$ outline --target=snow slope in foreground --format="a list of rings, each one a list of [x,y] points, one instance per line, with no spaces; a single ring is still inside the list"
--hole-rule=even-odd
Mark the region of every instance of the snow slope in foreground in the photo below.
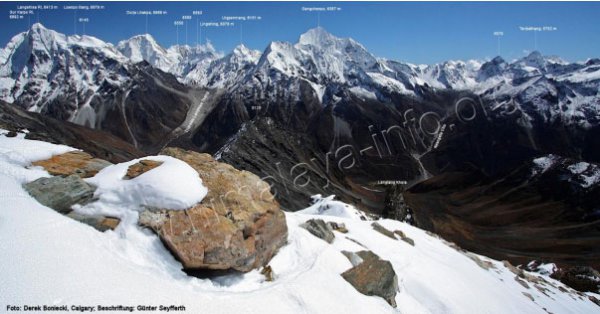
[[[549,278],[543,293],[530,283],[528,289],[514,280],[515,275],[499,262],[478,255],[461,253],[443,241],[409,225],[391,220],[380,220],[380,224],[391,230],[401,230],[416,243],[414,247],[403,241],[391,239],[373,230],[370,221],[363,221],[356,214],[356,209],[330,199],[319,201],[327,210],[313,208],[302,213],[286,213],[289,230],[288,242],[270,263],[276,276],[274,282],[266,282],[258,270],[242,275],[229,275],[210,280],[189,277],[180,270],[181,266],[164,248],[156,236],[146,230],[139,229],[137,233],[122,232],[121,228],[101,233],[39,204],[22,189],[20,184],[48,174],[39,169],[27,168],[31,162],[71,150],[67,147],[19,138],[7,138],[0,134],[0,250],[3,256],[0,260],[0,305],[3,312],[7,305],[107,305],[184,305],[189,313],[500,313],[596,313],[600,309],[581,294],[560,292],[558,286],[572,290]],[[358,251],[366,249],[350,239],[358,242],[392,264],[399,279],[400,290],[396,298],[397,309],[390,307],[382,298],[361,295],[339,275],[352,266],[340,250]],[[333,245],[311,235],[298,225],[310,218],[316,218],[345,223],[350,233],[337,233]],[[487,270],[478,265],[477,261],[491,267]]]

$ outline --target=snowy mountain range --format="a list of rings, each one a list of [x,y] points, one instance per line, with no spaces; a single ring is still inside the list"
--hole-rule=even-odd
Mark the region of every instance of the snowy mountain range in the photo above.
[[[223,56],[216,52],[213,46],[209,43],[204,46],[200,45],[193,47],[185,45],[177,46],[173,46],[167,49],[160,46],[152,36],[148,34],[136,36],[118,43],[116,49],[132,62],[137,63],[142,61],[146,61],[156,68],[173,74],[179,77],[185,75],[197,67],[202,67],[214,60],[221,58]]]
[[[597,223],[598,164],[600,159],[600,58],[571,63],[535,52],[512,62],[498,57],[488,60],[448,61],[429,66],[378,58],[353,39],[337,37],[318,27],[301,35],[296,43],[272,42],[261,52],[241,45],[224,55],[211,45],[162,47],[151,35],[138,35],[114,45],[90,36],[66,36],[35,23],[28,31],[15,35],[0,53],[0,122],[12,131],[31,130],[31,136],[103,154],[104,158],[122,157],[125,152],[153,156],[169,146],[210,154],[220,161],[252,173],[267,182],[280,208],[290,212],[305,208],[313,194],[335,195],[342,201],[371,214],[416,222],[417,227],[434,232],[478,253],[521,263],[544,256],[550,261],[570,256],[573,264],[596,261]],[[473,109],[478,119],[462,122],[456,104],[466,97],[480,100],[481,106]],[[545,156],[556,165],[532,175],[531,163]],[[439,129],[432,133],[423,131],[430,121],[421,121],[426,112],[439,117]],[[466,213],[460,218],[454,206],[462,194]],[[430,242],[430,238],[407,227],[417,241]],[[521,255],[496,244],[512,243],[522,250]],[[434,287],[412,286],[423,293],[413,297],[428,296]],[[424,304],[433,312],[451,312],[434,304]],[[589,230],[580,227],[581,219],[591,219]],[[565,238],[581,243],[555,246]],[[529,244],[539,248],[539,255],[531,255]],[[357,224],[357,230],[371,230],[371,225]],[[305,221],[303,216],[289,215],[290,220]],[[514,240],[521,230],[528,235]],[[531,298],[518,294],[529,305]],[[583,205],[572,201],[585,197]],[[459,257],[470,264],[473,258]],[[504,225],[516,228],[507,232]]]
[[[321,28],[312,29],[301,35],[297,43],[273,42],[261,53],[241,45],[225,56],[210,45],[161,47],[149,34],[134,36],[115,45],[90,36],[69,36],[47,29],[40,24],[34,24],[30,30],[16,35],[0,52],[0,99],[18,105],[31,111],[48,112],[55,116],[82,124],[85,120],[82,115],[91,115],[90,104],[98,91],[107,85],[123,88],[132,78],[127,71],[143,60],[155,68],[173,75],[183,84],[193,87],[244,91],[265,97],[277,95],[268,93],[269,87],[283,86],[291,99],[298,99],[299,82],[308,83],[323,106],[335,101],[334,95],[343,88],[360,97],[384,100],[391,94],[421,96],[423,89],[468,90],[500,102],[512,101],[532,118],[551,122],[556,120],[588,127],[599,124],[600,59],[591,59],[585,62],[568,63],[556,57],[547,57],[537,52],[509,63],[500,57],[487,61],[449,61],[432,65],[419,65],[378,58],[353,39],[336,37]],[[62,106],[58,113],[52,107],[65,98],[73,102],[66,111]],[[102,110],[96,107],[93,111],[97,114]]]

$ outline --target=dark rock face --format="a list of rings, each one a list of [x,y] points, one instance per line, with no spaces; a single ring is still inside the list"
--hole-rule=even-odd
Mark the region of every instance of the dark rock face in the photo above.
[[[304,223],[300,225],[300,226],[308,231],[313,235],[329,243],[331,243],[334,241],[335,237],[331,227],[321,219],[310,219]]]
[[[349,92],[347,86],[333,84],[322,104],[309,93],[303,93],[302,84],[290,84],[299,88],[283,95],[298,95],[296,99],[288,99],[275,92],[272,98],[262,98],[259,91],[241,89],[226,92],[205,121],[195,132],[190,141],[177,143],[183,147],[209,152],[226,162],[259,175],[272,184],[275,196],[286,210],[294,211],[306,207],[312,194],[336,194],[343,201],[377,214],[408,219],[411,209],[403,204],[402,191],[427,177],[451,171],[479,171],[491,176],[508,173],[535,156],[552,153],[577,159],[598,155],[595,145],[597,129],[587,129],[570,125],[563,121],[546,122],[543,116],[535,116],[532,122],[527,114],[531,113],[502,106],[497,110],[494,100],[464,92],[424,89],[415,97],[382,92],[383,96],[376,99],[362,99]],[[389,180],[392,184],[378,184]]]
[[[62,144],[81,149],[94,157],[106,160],[114,163],[127,161],[133,159],[143,156],[145,154],[132,145],[112,135],[102,131],[91,129],[71,123],[54,119],[40,114],[23,111],[14,106],[4,103],[0,101],[0,127],[7,130],[18,131],[25,129],[30,130],[26,137],[28,139],[39,140],[58,144]]]
[[[461,94],[455,93],[418,100],[405,96],[390,93],[388,101],[365,100],[357,97],[342,86],[338,86],[333,97],[341,99],[335,105],[319,104],[314,95],[300,93],[300,100],[292,101],[285,99],[261,99],[252,94],[226,94],[200,127],[195,132],[189,143],[180,143],[183,147],[208,151],[228,163],[255,173],[271,183],[276,197],[286,210],[294,211],[306,207],[312,194],[336,194],[341,200],[376,213],[381,213],[385,205],[386,190],[376,182],[385,180],[407,182],[414,182],[424,175],[415,156],[426,152],[434,137],[425,135],[417,125],[419,115],[429,111],[441,115]],[[428,129],[432,129],[431,121],[425,119],[420,122]],[[263,109],[253,110],[255,106]]]
[[[495,103],[468,93],[422,89],[417,99],[390,94],[387,101],[358,99],[339,86],[325,93],[340,100],[333,105],[325,99],[321,106],[315,106],[314,97],[302,93],[299,101],[263,97],[236,91],[227,93],[185,147],[207,151],[235,166],[255,173],[271,184],[274,195],[285,210],[292,211],[307,207],[312,194],[335,194],[343,201],[369,212],[405,221],[436,233],[471,251],[520,264],[539,259],[572,265],[598,265],[600,254],[595,244],[600,236],[596,222],[582,222],[582,216],[590,218],[598,215],[594,205],[594,191],[584,192],[563,184],[553,185],[543,178],[533,185],[528,182],[529,170],[524,171],[519,178],[503,179],[534,158],[551,153],[569,157],[575,160],[599,161],[598,127],[584,129],[559,120],[548,122],[542,113],[536,114],[529,104],[524,104],[525,109],[505,107],[495,110]],[[422,131],[436,128],[420,118],[427,112],[438,114],[444,131],[434,135]],[[465,97],[474,100],[462,110],[457,109],[456,104]],[[415,245],[414,240],[397,233],[397,237],[409,245]],[[431,176],[432,183],[426,190],[415,190],[431,182],[418,183]],[[555,173],[558,178],[565,173]]]
[[[132,144],[141,150],[150,153],[154,153],[158,151],[165,145],[171,133],[182,124],[185,119],[192,102],[188,95],[189,89],[178,82],[174,76],[153,68],[149,64],[142,62],[130,68],[127,74],[133,79],[125,86],[116,87],[111,86],[97,92],[98,96],[92,99],[92,104],[98,117],[98,124],[95,128],[108,132]]]
[[[575,266],[573,267],[568,267],[560,268],[551,275],[552,278],[556,279],[569,286],[579,291],[584,292],[589,292],[600,293],[600,273],[594,269],[590,267],[580,266]]]
[[[88,202],[92,199],[95,188],[91,186],[84,181],[77,175],[72,175],[67,177],[59,177],[41,178],[29,183],[25,184],[24,187],[38,202],[59,212],[65,214],[71,212],[71,206],[78,204],[84,204]]]
[[[362,251],[355,253],[346,253],[352,263],[359,263],[342,274],[342,277],[358,290],[361,293],[370,296],[379,296],[386,300],[391,306],[396,307],[395,297],[398,290],[398,278],[390,262],[381,259],[376,255],[370,251]]]
[[[412,224],[414,223],[412,216],[412,211],[405,202],[403,193],[405,192],[405,186],[394,184],[386,188],[385,206],[382,212],[382,214],[384,217],[405,222]]]
[[[515,264],[526,264],[532,260],[552,261],[560,265],[587,265],[598,268],[600,259],[600,248],[597,244],[600,237],[600,219],[597,199],[600,192],[598,183],[587,185],[587,181],[593,177],[592,170],[597,168],[592,164],[583,165],[571,159],[550,155],[548,167],[542,168],[530,161],[506,175],[489,176],[478,172],[449,172],[441,174],[414,186],[405,193],[406,201],[414,211],[416,225],[434,232],[468,250],[501,260],[506,259]]]

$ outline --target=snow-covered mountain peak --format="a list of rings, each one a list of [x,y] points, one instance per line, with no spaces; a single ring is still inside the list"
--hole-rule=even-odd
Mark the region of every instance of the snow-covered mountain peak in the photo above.
[[[301,35],[298,41],[298,44],[303,45],[322,46],[326,46],[330,45],[335,42],[341,40],[328,32],[322,27],[316,27],[309,30]]]
[[[110,43],[105,42],[95,37],[86,35],[73,35],[69,36],[47,28],[40,23],[35,23],[25,34],[22,38],[28,40],[28,43],[33,50],[49,52],[55,50],[65,50],[72,46],[81,47],[101,51],[109,57],[123,61],[123,57],[117,52],[114,46]]]
[[[233,56],[256,63],[260,57],[262,53],[260,51],[256,50],[249,49],[249,48],[242,44],[240,44],[233,49],[232,54]]]
[[[502,74],[506,69],[508,65],[502,57],[498,56],[491,60],[486,62],[482,64],[477,75],[477,80],[481,82],[493,77],[497,77],[502,75]]]
[[[13,37],[6,47],[0,51],[0,75],[16,77],[18,73],[26,78],[36,74],[41,78],[45,77],[51,70],[54,65],[63,65],[71,59],[76,60],[83,58],[112,59],[122,63],[127,62],[127,58],[124,56],[111,44],[94,37],[85,35],[74,35],[70,36],[48,29],[39,23],[35,23],[29,30]],[[83,51],[94,52],[91,54]],[[22,70],[29,69],[26,73]],[[10,84],[15,83],[12,80]]]
[[[569,63],[556,56],[545,56],[538,51],[534,51],[526,56],[514,62],[514,67],[519,67],[526,70],[536,69],[543,74],[547,72],[556,72],[556,71],[569,66]]]
[[[295,75],[295,68],[300,67],[299,57],[300,57],[299,53],[290,43],[284,42],[278,42],[276,41],[269,44],[262,55],[258,63],[258,67],[264,70],[268,70],[268,68],[272,68],[278,70],[278,71],[287,75]]]
[[[48,29],[40,23],[36,23],[31,26],[27,33],[30,37],[38,39],[42,41],[47,41],[45,42],[56,40],[62,41],[66,41],[67,36],[63,34],[57,32],[53,30]]]
[[[339,38],[328,32],[322,27],[318,27],[309,30],[301,35],[295,47],[302,50],[310,50],[326,54],[339,54],[352,61],[361,61],[365,59],[368,59],[373,62],[377,60],[372,54],[371,55],[363,45],[351,38]]]
[[[127,80],[126,67],[130,60],[121,54],[113,45],[91,36],[73,35],[69,36],[46,28],[41,24],[36,23],[27,31],[13,38],[0,55],[0,98],[10,103],[15,103],[33,111],[40,111],[49,110],[48,107],[62,99],[68,99],[61,109],[52,109],[60,111],[60,116],[67,120],[74,120],[80,108],[87,107],[93,96],[101,86],[120,85]],[[95,124],[92,119],[91,125]]]
[[[211,44],[207,46],[196,46],[198,52],[202,50],[203,52],[196,55],[197,59],[190,62],[191,68],[182,80],[184,83],[211,87],[226,88],[234,85],[245,76],[246,72],[257,64],[261,56],[261,51],[252,50],[242,44],[235,47],[231,53],[223,56],[215,51]]]
[[[190,46],[186,45],[175,45],[165,49],[149,34],[132,36],[130,39],[124,40],[117,45],[117,49],[125,56],[135,63],[145,61],[165,72],[168,72],[180,77],[184,76],[199,63],[205,63],[222,57],[222,54],[218,53],[210,43],[203,45]]]
[[[524,64],[522,65],[533,67],[542,70],[544,70],[546,66],[546,60],[542,54],[538,51],[533,51],[528,55],[517,62],[522,64]]]
[[[149,34],[143,34],[134,36],[126,40],[120,41],[117,46],[118,50],[134,62],[140,62],[144,60],[148,60],[155,57],[159,54],[167,54],[166,50],[158,44],[154,38]]]
[[[496,57],[489,61],[487,61],[497,65],[500,64],[506,63],[506,61],[500,56],[496,56]]]
[[[120,46],[125,45],[129,43],[135,43],[142,44],[147,43],[153,45],[160,46],[151,34],[137,34],[139,35],[135,35],[128,39],[120,41],[117,46]]]
[[[117,48],[121,53],[135,63],[143,61],[146,61],[164,71],[172,67],[175,60],[172,60],[168,54],[167,50],[160,46],[152,36],[148,34],[138,35],[122,41],[118,43]]]
[[[246,54],[247,53],[251,50],[243,44],[240,44],[234,48],[232,52],[235,54],[242,55]]]
[[[46,51],[60,47],[66,47],[68,39],[66,35],[57,32],[46,28],[40,23],[35,23],[26,33],[25,40],[27,40],[29,45],[33,50]]]
[[[40,23],[34,23],[27,32],[28,36],[33,36],[40,39],[45,40],[51,40],[55,38],[66,38],[66,36],[57,32],[53,30],[48,29],[45,27]]]

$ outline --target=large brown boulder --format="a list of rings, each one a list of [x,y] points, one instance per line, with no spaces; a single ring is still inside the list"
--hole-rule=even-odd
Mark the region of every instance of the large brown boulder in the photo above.
[[[148,210],[140,214],[140,224],[154,230],[188,271],[202,269],[248,271],[266,265],[280,247],[287,242],[287,227],[284,214],[270,192],[270,186],[252,173],[238,170],[227,164],[216,161],[209,155],[173,148],[167,148],[160,153],[174,157],[184,161],[196,170],[208,189],[208,194],[201,203],[190,209],[184,211],[168,210]]]

